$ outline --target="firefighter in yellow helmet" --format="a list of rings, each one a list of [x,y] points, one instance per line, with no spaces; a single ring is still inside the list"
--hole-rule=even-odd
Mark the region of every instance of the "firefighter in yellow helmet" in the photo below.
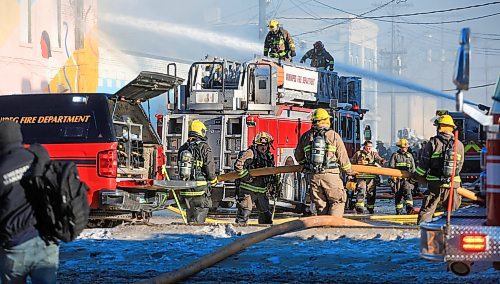
[[[296,56],[295,44],[293,39],[290,34],[287,30],[283,29],[278,21],[273,19],[269,21],[268,25],[269,31],[265,39],[264,46],[264,56],[268,56],[272,58],[275,58],[289,62],[292,62],[292,57]]]
[[[364,213],[365,201],[366,198],[366,207],[369,213],[373,215],[374,211],[376,198],[376,181],[377,175],[364,173],[356,173],[357,189],[356,188],[357,194],[355,208],[356,206],[356,212],[361,214]],[[353,163],[361,165],[375,166],[376,163],[383,164],[386,162],[377,152],[373,150],[373,144],[369,139],[363,143],[363,148],[355,153],[351,159]]]
[[[254,201],[259,213],[258,220],[259,224],[272,224],[272,214],[269,207],[269,199],[267,194],[270,189],[277,184],[277,176],[273,175],[253,177],[249,174],[249,170],[258,168],[269,167],[275,167],[274,155],[269,151],[274,139],[271,135],[265,132],[260,132],[255,137],[252,145],[245,151],[240,154],[236,162],[234,167],[240,178],[237,182],[237,212],[236,223],[241,224],[246,224],[250,216]]]
[[[180,194],[186,204],[187,220],[190,223],[196,223],[200,224],[205,222],[209,209],[212,205],[210,190],[211,186],[214,186],[217,182],[217,177],[215,171],[215,165],[213,155],[206,136],[207,128],[201,120],[194,120],[189,124],[188,140],[179,148],[178,155],[178,163],[179,175],[182,180],[196,181],[197,187],[182,191]]]
[[[396,214],[399,215],[403,214],[403,208],[406,207],[407,214],[413,213],[413,199],[412,195],[413,185],[408,178],[400,178],[392,177],[389,182],[395,195],[394,199],[395,201]],[[410,172],[412,174],[415,170],[415,164],[413,156],[408,150],[410,145],[407,139],[401,139],[395,144],[400,148],[397,152],[393,153],[390,159],[389,163],[389,167]]]
[[[461,198],[456,189],[459,187],[461,182],[460,175],[464,160],[464,147],[461,141],[455,141],[453,132],[456,128],[453,118],[449,115],[445,114],[440,116],[435,120],[434,124],[437,128],[437,135],[431,137],[424,147],[415,174],[415,178],[421,177],[426,179],[428,186],[428,190],[424,193],[424,197],[417,221],[418,224],[431,220],[438,206],[441,205],[446,209],[448,205],[448,200],[450,197],[450,183],[452,178],[454,179],[454,191],[452,199],[453,203],[452,210],[454,211],[460,206]],[[457,147],[455,176],[452,177],[453,157],[454,155],[453,150],[455,142]]]
[[[300,164],[304,165],[304,169],[307,179],[310,180],[310,192],[311,200],[314,204],[316,208],[316,212],[311,213],[321,215],[330,215],[342,217],[347,197],[339,172],[351,173],[351,164],[344,144],[340,135],[331,128],[331,115],[324,109],[320,108],[313,111],[311,115],[311,119],[313,124],[312,128],[302,135],[295,150],[295,158]]]

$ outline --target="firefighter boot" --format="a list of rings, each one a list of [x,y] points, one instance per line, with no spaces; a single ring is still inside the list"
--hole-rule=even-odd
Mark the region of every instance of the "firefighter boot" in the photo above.
[[[415,211],[413,207],[411,206],[407,206],[406,209],[406,211],[408,215],[415,214]]]
[[[188,214],[188,223],[202,224],[204,223],[209,211],[209,208],[195,207],[194,209],[193,207],[191,214]]]
[[[369,205],[368,204],[367,209],[369,213],[370,214],[374,214],[374,205]]]
[[[236,218],[236,223],[240,225],[246,225],[250,216],[251,212],[251,210],[243,209],[238,209],[237,215]]]
[[[263,212],[259,213],[258,222],[260,224],[272,224],[272,213],[269,211],[265,211],[267,212]]]

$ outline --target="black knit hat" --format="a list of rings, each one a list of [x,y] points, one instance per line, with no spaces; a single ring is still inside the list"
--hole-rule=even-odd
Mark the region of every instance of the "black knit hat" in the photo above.
[[[21,145],[23,139],[20,125],[17,122],[9,120],[5,120],[0,122],[0,152],[5,149],[15,145]]]

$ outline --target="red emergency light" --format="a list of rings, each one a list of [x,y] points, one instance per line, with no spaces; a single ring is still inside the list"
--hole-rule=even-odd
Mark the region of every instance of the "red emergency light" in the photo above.
[[[463,235],[461,238],[461,246],[463,251],[472,252],[483,252],[486,250],[487,244],[487,236],[485,235]]]

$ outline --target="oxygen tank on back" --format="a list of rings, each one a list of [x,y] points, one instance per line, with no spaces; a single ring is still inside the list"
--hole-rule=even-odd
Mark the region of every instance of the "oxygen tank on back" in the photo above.
[[[185,181],[190,180],[192,171],[193,169],[194,159],[192,154],[189,150],[185,150],[181,152],[178,164],[179,175],[180,179]]]
[[[311,161],[314,166],[314,168],[319,169],[323,166],[325,159],[326,146],[326,142],[324,136],[322,135],[318,135],[313,139],[312,143],[311,152]]]
[[[445,151],[443,153],[443,177],[448,180],[449,183],[450,179],[453,175],[453,169],[454,149],[454,142],[455,141],[451,140],[446,147]]]

